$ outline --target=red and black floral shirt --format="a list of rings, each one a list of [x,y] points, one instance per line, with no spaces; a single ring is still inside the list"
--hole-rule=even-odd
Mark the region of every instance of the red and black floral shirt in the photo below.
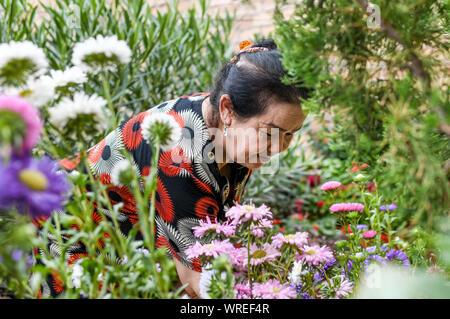
[[[139,114],[124,122],[88,151],[88,158],[91,171],[103,184],[107,185],[107,193],[112,204],[123,203],[118,220],[121,231],[126,237],[139,219],[135,198],[128,187],[111,185],[111,172],[115,165],[123,158],[122,150],[130,152],[140,175],[146,177],[151,172],[152,148],[141,135],[141,125],[145,117],[155,112],[163,112],[173,117],[182,129],[182,137],[173,149],[160,152],[157,176],[157,183],[155,219],[156,230],[155,243],[157,247],[166,247],[169,254],[191,269],[201,271],[200,260],[191,260],[185,255],[185,250],[196,242],[192,228],[199,224],[199,220],[206,220],[207,215],[213,222],[216,218],[220,221],[224,219],[226,207],[231,207],[235,201],[239,202],[244,192],[245,185],[251,173],[249,169],[235,163],[232,164],[232,172],[230,180],[220,174],[215,158],[214,146],[202,115],[202,102],[210,93],[196,93],[165,102]],[[68,252],[69,263],[73,263],[87,254],[82,245],[73,244]],[[61,166],[70,171],[75,169],[79,163],[79,158],[65,159],[60,161]],[[45,290],[53,295],[63,290],[54,280]],[[96,209],[92,213],[93,220],[98,224],[102,217]],[[105,217],[110,219],[111,213],[102,208]],[[141,239],[142,235],[138,233],[137,240]],[[59,251],[53,250],[57,256]]]

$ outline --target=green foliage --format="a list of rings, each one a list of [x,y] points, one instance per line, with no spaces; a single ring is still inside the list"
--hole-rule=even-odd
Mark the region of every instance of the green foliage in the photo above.
[[[395,213],[412,224],[425,223],[424,227],[429,231],[437,226],[436,219],[440,216],[448,216],[450,204],[449,193],[450,189],[448,163],[450,158],[448,84],[444,61],[448,56],[448,44],[445,40],[445,34],[448,30],[448,3],[444,1],[373,1],[379,11],[367,7],[367,1],[342,0],[334,1],[317,1],[309,0],[296,4],[295,14],[287,21],[279,10],[276,15],[276,40],[283,53],[283,61],[291,76],[287,81],[298,83],[316,89],[313,98],[303,103],[304,108],[314,114],[332,113],[334,127],[330,130],[324,128],[322,136],[329,139],[328,143],[317,143],[325,156],[341,159],[349,165],[351,161],[366,162],[373,167],[370,178],[377,178],[378,190],[388,202],[396,202],[400,209]]]
[[[153,12],[149,4],[142,0],[110,1],[59,0],[37,6],[25,0],[16,1],[2,0],[0,4],[0,42],[30,40],[39,47],[43,48],[53,69],[63,69],[71,64],[72,51],[75,43],[100,34],[104,36],[117,35],[120,40],[125,40],[133,53],[131,62],[119,68],[118,72],[109,74],[108,82],[112,101],[121,120],[172,98],[192,92],[205,91],[213,82],[214,68],[218,67],[227,55],[229,44],[228,38],[234,17],[228,14],[223,19],[218,15],[212,17],[206,13],[207,1],[200,1],[200,10],[191,9],[184,15],[177,8],[177,0],[169,4],[166,12]],[[87,94],[97,93],[104,96],[105,92],[100,77],[91,76],[83,88]]]

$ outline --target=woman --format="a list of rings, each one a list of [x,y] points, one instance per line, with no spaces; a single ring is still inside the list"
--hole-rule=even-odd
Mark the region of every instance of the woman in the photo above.
[[[111,170],[121,157],[120,152],[124,148],[131,154],[141,176],[149,175],[152,152],[150,146],[142,137],[141,126],[145,117],[155,112],[163,112],[172,116],[182,128],[182,137],[174,148],[160,153],[155,218],[156,229],[155,242],[157,247],[165,247],[174,260],[181,283],[188,284],[186,290],[191,297],[199,297],[200,260],[189,260],[183,251],[195,242],[192,229],[200,219],[224,219],[224,210],[240,200],[252,170],[260,168],[272,156],[287,149],[295,131],[301,128],[306,117],[302,111],[299,98],[307,98],[307,90],[291,85],[282,84],[281,78],[285,75],[275,43],[271,39],[252,44],[246,42],[236,56],[222,67],[216,79],[215,86],[210,93],[198,93],[163,103],[126,121],[99,143],[88,151],[90,167],[94,175],[108,185],[107,192],[112,204],[123,203],[119,220],[121,231],[126,235],[138,219],[136,204],[131,192],[124,186],[111,186]],[[63,289],[53,277],[44,291],[44,295],[56,295]],[[78,258],[83,256],[82,247],[75,245],[69,249],[69,262],[73,263]],[[76,168],[77,162],[66,159],[61,161],[61,165],[69,171]],[[98,222],[100,217],[94,210],[93,219]]]

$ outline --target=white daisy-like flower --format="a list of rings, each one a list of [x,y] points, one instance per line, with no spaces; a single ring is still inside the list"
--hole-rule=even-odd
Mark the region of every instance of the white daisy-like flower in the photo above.
[[[199,282],[200,297],[203,299],[211,299],[209,292],[212,282],[214,276],[216,276],[217,272],[217,271],[213,269],[207,269],[211,267],[211,264],[207,264],[202,271],[201,276]],[[226,279],[226,274],[227,273],[223,272],[220,275],[220,279],[223,281],[227,280]]]
[[[298,261],[296,262],[295,262],[289,275],[289,278],[291,282],[297,286],[298,286],[303,283],[302,282],[301,277],[307,273],[309,272],[307,270],[303,270],[303,263],[302,261]]]
[[[107,128],[107,116],[106,118],[107,109],[105,108],[107,101],[94,93],[93,95],[89,96],[82,92],[76,92],[72,99],[65,97],[54,107],[49,109],[49,121],[57,127],[62,129],[70,119],[74,119],[81,114],[92,114],[96,120],[97,124],[97,129],[101,131]]]
[[[110,175],[112,184],[118,186],[123,186],[123,184],[127,184],[128,183],[132,181],[123,181],[124,177],[121,178],[121,174],[125,173],[131,169],[133,169],[136,176],[139,176],[139,170],[135,163],[134,162],[132,166],[128,159],[125,158],[116,163],[115,165],[111,171]],[[127,175],[125,179],[129,179]]]
[[[21,92],[21,95],[27,99],[31,104],[38,108],[42,107],[53,99],[55,98],[55,87],[53,79],[50,77],[45,75],[38,78],[31,78],[27,81],[25,90]]]
[[[87,77],[85,73],[81,68],[77,67],[73,67],[63,70],[50,70],[50,74],[53,80],[55,87],[65,87],[69,85],[76,85],[84,83],[87,81]]]
[[[8,43],[4,43],[0,44],[0,83],[5,84],[9,84],[15,86],[25,83],[29,76],[39,76],[44,74],[48,66],[48,62],[43,50],[31,42],[27,41],[19,42],[11,41]]]
[[[167,151],[175,147],[177,143],[181,137],[181,129],[179,125],[173,117],[165,113],[155,112],[145,117],[141,125],[143,138],[151,145],[156,139],[160,139],[160,146],[163,151]]]
[[[71,277],[73,285],[76,288],[80,288],[81,286],[81,278],[84,272],[83,268],[80,264],[82,260],[80,258],[73,266],[72,273]]]
[[[8,86],[0,87],[0,92],[9,95],[13,95],[20,96],[24,98],[31,104],[36,108],[40,108],[55,98],[55,88],[53,80],[48,76],[45,75],[38,78],[29,77],[25,84],[15,87]]]
[[[208,292],[211,286],[212,281],[212,277],[215,275],[216,271],[214,270],[203,270],[200,278],[199,283],[200,297],[203,299],[211,299],[209,292]]]
[[[86,72],[96,73],[102,70],[108,70],[112,71],[116,70],[117,65],[121,63],[130,63],[132,53],[126,42],[118,39],[116,35],[106,37],[99,35],[95,38],[90,38],[82,42],[77,43],[74,47],[72,59],[72,63]]]

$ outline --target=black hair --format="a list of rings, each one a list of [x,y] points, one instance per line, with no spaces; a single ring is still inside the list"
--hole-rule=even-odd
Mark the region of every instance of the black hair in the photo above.
[[[214,108],[216,120],[219,113],[219,105],[220,99],[223,94],[228,94],[233,104],[233,110],[240,119],[244,120],[257,115],[264,113],[269,104],[275,102],[285,102],[293,104],[297,104],[300,102],[299,98],[307,99],[310,93],[309,89],[301,87],[301,83],[286,85],[281,80],[287,73],[282,64],[281,59],[282,57],[273,39],[264,39],[253,44],[252,47],[264,47],[269,49],[268,51],[246,52],[237,55],[238,60],[233,63],[229,62],[222,66],[216,77],[214,87],[210,93],[210,101]],[[242,65],[239,61],[243,61]]]

